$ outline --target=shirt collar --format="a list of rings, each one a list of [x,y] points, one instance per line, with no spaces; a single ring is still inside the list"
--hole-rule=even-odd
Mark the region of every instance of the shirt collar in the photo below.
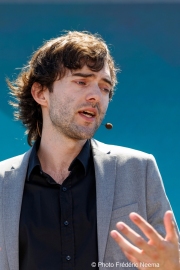
[[[85,176],[86,175],[89,163],[90,156],[91,152],[91,147],[90,140],[87,140],[82,149],[75,159],[74,159],[70,165],[68,170],[71,171],[72,171],[72,170],[77,162],[78,160],[83,166]]]
[[[32,150],[30,155],[28,167],[27,174],[27,180],[31,179],[30,178],[31,173],[35,167],[39,167],[41,170],[41,165],[39,159],[37,155],[38,147],[39,149],[40,140],[37,140],[34,144],[32,148]]]
[[[86,175],[88,167],[90,156],[91,151],[91,147],[90,140],[87,140],[79,154],[77,156],[71,163],[68,170],[71,172],[76,165],[78,160],[82,165],[84,170],[85,175]],[[28,167],[27,174],[27,180],[29,180],[32,172],[35,167],[39,167],[40,171],[41,169],[41,165],[38,157],[37,154],[38,149],[40,144],[40,140],[37,140],[34,144],[30,155]]]

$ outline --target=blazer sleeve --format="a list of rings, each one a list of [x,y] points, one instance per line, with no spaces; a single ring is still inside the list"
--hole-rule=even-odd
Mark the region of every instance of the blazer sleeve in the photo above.
[[[146,201],[147,221],[163,236],[165,236],[165,232],[164,228],[163,219],[165,213],[168,209],[172,210],[170,203],[166,194],[163,182],[156,162],[154,157],[150,154],[149,157],[147,164],[146,191],[146,197],[147,203]],[[174,216],[174,219],[178,235],[179,235],[179,230]]]

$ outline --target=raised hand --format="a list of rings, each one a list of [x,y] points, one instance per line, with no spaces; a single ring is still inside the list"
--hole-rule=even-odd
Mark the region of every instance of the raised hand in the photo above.
[[[173,215],[171,211],[167,211],[164,216],[164,224],[166,232],[166,237],[164,238],[146,221],[142,217],[136,213],[131,213],[130,218],[140,229],[149,240],[147,241],[128,226],[122,222],[118,222],[116,225],[118,230],[126,236],[130,241],[126,240],[119,232],[115,230],[111,231],[111,237],[115,240],[126,256],[130,261],[138,266],[137,268],[141,270],[151,270],[155,269],[162,270],[180,270],[179,253],[178,241],[178,237],[173,219]]]

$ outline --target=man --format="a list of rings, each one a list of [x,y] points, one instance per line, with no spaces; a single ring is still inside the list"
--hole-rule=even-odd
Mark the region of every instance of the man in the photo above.
[[[178,240],[170,206],[166,196],[158,169],[154,159],[151,155],[130,149],[104,144],[92,139],[95,132],[100,125],[105,114],[116,83],[116,68],[107,46],[100,37],[84,32],[78,32],[74,31],[45,43],[32,57],[28,65],[13,83],[8,82],[10,89],[18,102],[16,115],[23,123],[27,129],[28,141],[30,145],[35,142],[31,150],[23,155],[1,162],[0,171],[0,269],[7,270],[40,270],[73,269],[77,270],[100,269],[154,269],[175,270],[179,269]],[[116,223],[119,230],[130,240],[132,244],[116,231]],[[165,212],[164,225],[163,218]]]

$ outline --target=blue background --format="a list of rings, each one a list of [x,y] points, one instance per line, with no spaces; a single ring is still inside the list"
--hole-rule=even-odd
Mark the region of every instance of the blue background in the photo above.
[[[107,143],[122,145],[151,153],[155,156],[163,178],[167,194],[170,200],[179,225],[180,223],[180,213],[178,209],[179,204],[180,172],[179,152],[180,148],[180,105],[180,37],[179,33],[180,19],[180,4],[174,4],[50,4],[0,4],[0,88],[1,92],[0,105],[0,116],[1,122],[0,131],[0,160],[22,153],[29,148],[26,141],[25,131],[21,124],[13,120],[13,112],[7,101],[10,99],[5,81],[5,76],[13,80],[19,72],[21,67],[26,64],[31,54],[41,45],[43,41],[60,35],[62,30],[87,30],[93,33],[99,32],[110,46],[112,54],[122,71],[118,76],[119,82],[116,93],[109,107],[105,122],[113,122],[114,128],[108,132],[102,125],[94,137]]]

